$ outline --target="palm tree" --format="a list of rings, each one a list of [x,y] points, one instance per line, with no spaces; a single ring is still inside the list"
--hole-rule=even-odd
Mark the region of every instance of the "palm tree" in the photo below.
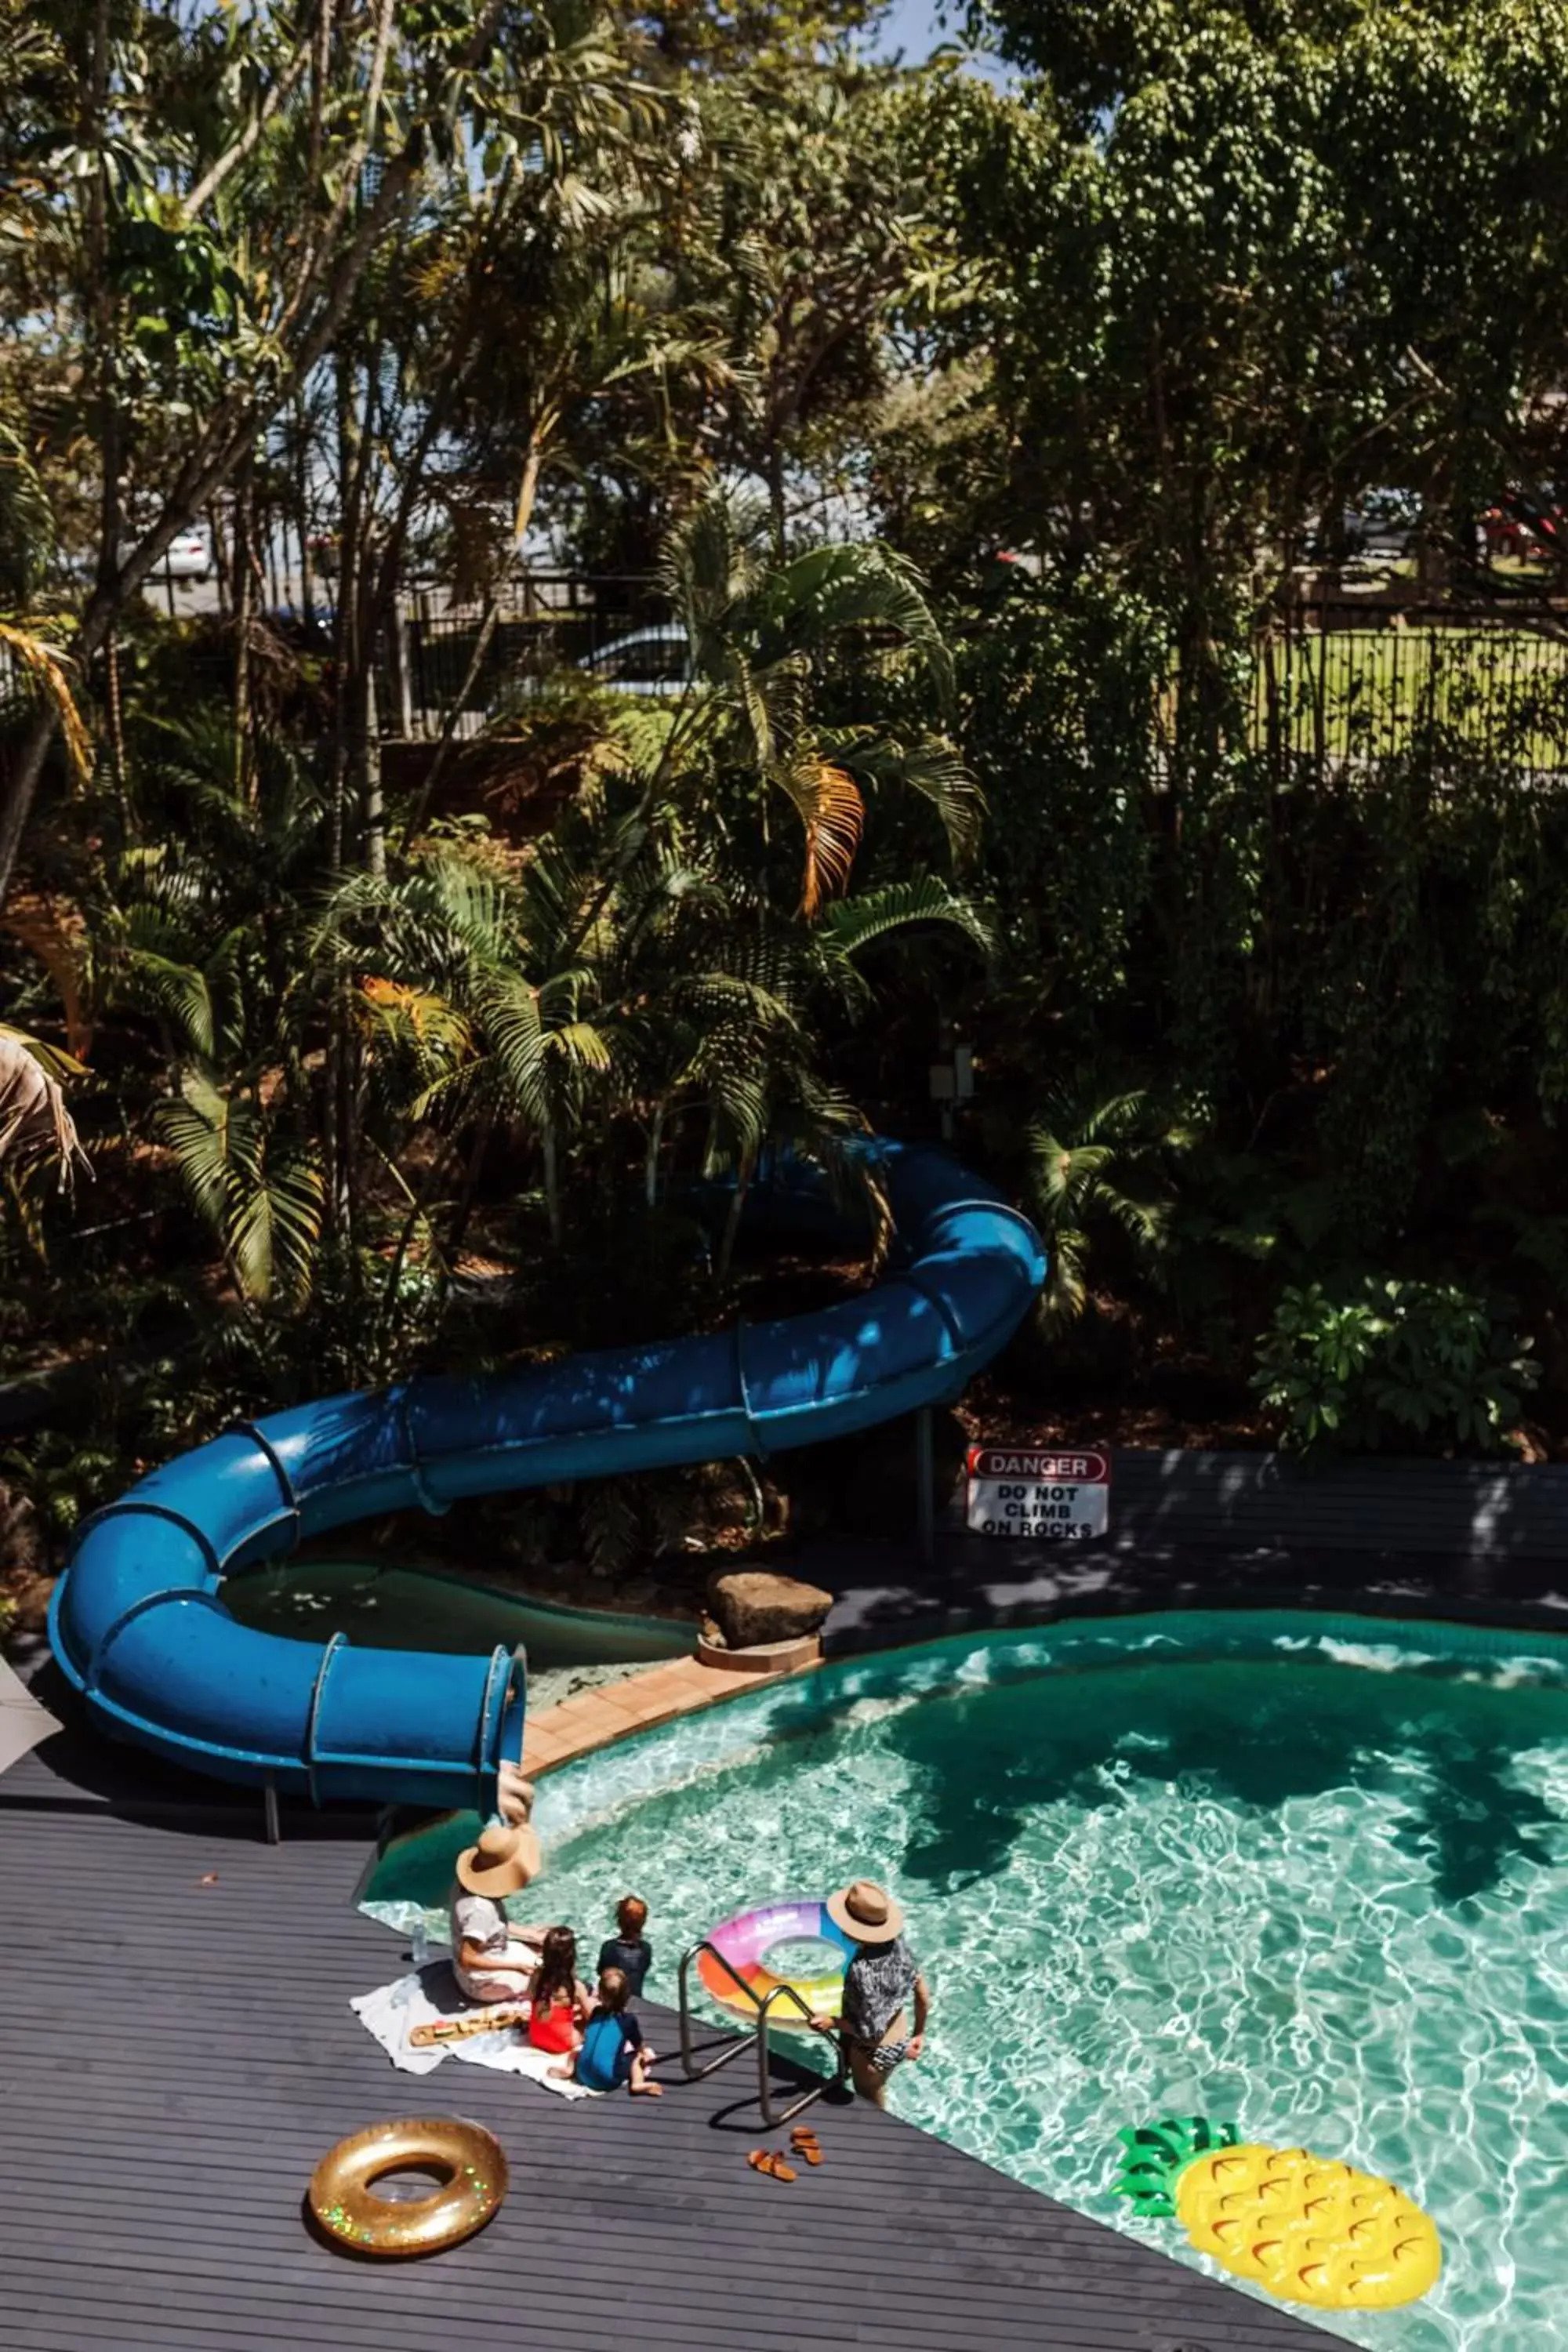
[[[243,778],[228,717],[201,711],[183,721],[150,720],[140,731],[128,829],[110,852],[97,929],[98,990],[111,1003],[155,1021],[167,1070],[167,1093],[155,1110],[155,1127],[195,1205],[215,1234],[239,1298],[254,1306],[297,1304],[310,1291],[321,1228],[324,1182],[310,1056],[321,1024],[321,986],[305,951],[305,915],[320,863],[325,814],[322,798],[298,756],[275,740],[255,745],[249,772]]]
[[[662,584],[689,640],[695,683],[672,729],[671,761],[679,750],[688,766],[705,751],[711,763],[750,788],[730,795],[729,822],[747,814],[768,842],[772,795],[780,793],[795,811],[802,838],[800,912],[810,920],[848,882],[865,828],[868,790],[903,789],[925,798],[936,811],[954,858],[962,860],[973,849],[983,809],[979,789],[950,741],[921,730],[908,740],[871,727],[830,728],[814,718],[815,683],[825,657],[845,639],[880,636],[925,666],[944,698],[952,683],[951,657],[914,569],[892,551],[875,544],[826,546],[780,562],[768,562],[765,515],[756,504],[715,495],[704,500],[672,535],[661,568]]]
[[[1087,1271],[1096,1223],[1119,1227],[1146,1263],[1156,1260],[1166,1241],[1173,1205],[1163,1177],[1169,1158],[1190,1149],[1195,1138],[1188,1128],[1163,1116],[1144,1090],[1133,1090],[1098,1100],[1085,1095],[1058,1095],[1028,1131],[1031,1203],[1046,1244],[1049,1268],[1038,1311],[1043,1328],[1058,1331],[1081,1317],[1088,1299]]]

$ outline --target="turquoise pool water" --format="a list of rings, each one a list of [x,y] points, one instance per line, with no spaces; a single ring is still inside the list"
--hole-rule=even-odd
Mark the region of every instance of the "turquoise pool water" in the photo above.
[[[1314,2316],[1349,2341],[1394,2352],[1568,2352],[1568,1645],[1347,1620],[1194,1615],[954,1641],[847,1665],[650,1734],[545,1780],[537,1814],[551,1864],[525,1905],[572,1920],[595,1942],[628,1887],[650,1902],[658,1966],[649,1993],[671,2000],[679,1950],[733,1908],[873,1873],[899,1887],[934,1995],[929,2056],[897,2077],[898,2109],[995,2166],[1219,2276],[1173,2223],[1134,2223],[1107,2194],[1116,2127],[1173,2111],[1237,2115],[1247,2137],[1311,2147],[1393,2178],[1432,2212],[1445,2242],[1446,2272],[1433,2297],[1392,2315]],[[454,1821],[388,1854],[370,1906],[442,1898],[451,1851],[472,1824]]]

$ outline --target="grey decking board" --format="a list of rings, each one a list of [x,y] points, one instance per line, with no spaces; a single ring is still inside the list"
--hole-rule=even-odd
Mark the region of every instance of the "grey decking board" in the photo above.
[[[250,1810],[127,1818],[106,1800],[83,1811],[50,1800],[46,1761],[15,1806],[1,1781],[0,2074],[11,2095],[0,2114],[5,2177],[21,2177],[8,2216],[6,2343],[30,2352],[258,2352],[276,2343],[297,2352],[452,2352],[454,2314],[537,2352],[1158,2352],[1188,2341],[1218,2352],[1303,2352],[1331,2341],[1281,2309],[1240,2296],[1040,2198],[904,2126],[860,2109],[816,2111],[829,2163],[792,2189],[756,2180],[742,2165],[757,2129],[714,2130],[715,2111],[751,2090],[747,2062],[652,2105],[556,2103],[529,2084],[451,2063],[426,2079],[395,2074],[346,2011],[347,1998],[395,1972],[402,1947],[349,1908],[363,1843],[310,1838],[269,1851],[256,1842]],[[500,2131],[513,2161],[513,2196],[489,2231],[420,2268],[352,2263],[315,2244],[298,2215],[309,2165],[342,2129],[395,2112],[468,2112]],[[221,2258],[198,2215],[165,2212],[161,2197],[195,2181],[221,2204],[232,2252]],[[69,1974],[59,1969],[59,1921],[79,1918],[85,1885],[102,1946]],[[188,1976],[202,2014],[187,2038]]]

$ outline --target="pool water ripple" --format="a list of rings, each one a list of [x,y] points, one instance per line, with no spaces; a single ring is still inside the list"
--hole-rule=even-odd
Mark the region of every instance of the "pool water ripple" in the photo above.
[[[538,1815],[552,1853],[548,1906],[595,1939],[628,1886],[648,1899],[659,1966],[649,1992],[671,2000],[679,1949],[731,1911],[784,1894],[816,1894],[865,1871],[900,1889],[935,2000],[929,2056],[896,2078],[899,2111],[1010,2173],[1206,2271],[1176,2223],[1136,2223],[1108,2193],[1117,2126],[1177,2112],[1237,2116],[1247,2137],[1311,2147],[1393,2179],[1435,2216],[1445,2245],[1445,2275],[1426,2302],[1385,2315],[1311,2315],[1348,2341],[1393,2352],[1568,2352],[1568,1673],[1551,1649],[1521,1665],[1482,1641],[1472,1656],[1426,1656],[1417,1628],[1314,1640],[1299,1619],[1189,1620],[1127,1655],[1127,1632],[998,1637],[871,1660],[656,1734],[546,1781]]]

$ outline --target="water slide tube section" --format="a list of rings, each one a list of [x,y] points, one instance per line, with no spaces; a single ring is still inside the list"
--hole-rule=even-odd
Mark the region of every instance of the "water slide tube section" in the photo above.
[[[1045,1274],[1041,1244],[1028,1222],[942,1152],[879,1141],[870,1146],[889,1201],[898,1246],[894,1269],[865,1297],[812,1314],[479,1378],[437,1376],[303,1405],[239,1427],[160,1468],[89,1521],[52,1600],[49,1637],[59,1664],[101,1729],[204,1773],[326,1801],[371,1799],[490,1811],[500,1762],[521,1756],[525,1664],[504,1648],[480,1658],[353,1648],[339,1634],[321,1645],[241,1626],[221,1597],[225,1576],[356,1519],[416,1507],[438,1514],[461,1496],[735,1456],[759,1459],[953,1400],[1019,1325]],[[771,1188],[763,1206],[781,1223],[823,1213],[821,1191],[793,1178]]]

